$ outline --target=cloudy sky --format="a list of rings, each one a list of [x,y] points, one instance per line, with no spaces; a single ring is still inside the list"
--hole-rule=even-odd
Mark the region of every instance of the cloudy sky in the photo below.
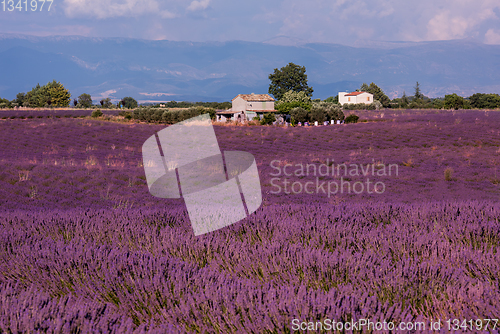
[[[308,42],[324,42],[351,45],[365,41],[422,41],[460,39],[471,39],[490,44],[500,44],[500,0],[425,0],[419,1],[385,0],[277,0],[273,1],[263,0],[248,1],[230,0],[54,0],[50,12],[46,10],[49,3],[40,11],[33,12],[15,9],[11,12],[0,3],[0,33],[18,33],[43,36],[54,35],[79,35],[93,37],[126,37],[158,40],[163,39],[179,41],[217,41],[240,40],[261,42],[281,36]],[[20,0],[14,0],[15,5]]]

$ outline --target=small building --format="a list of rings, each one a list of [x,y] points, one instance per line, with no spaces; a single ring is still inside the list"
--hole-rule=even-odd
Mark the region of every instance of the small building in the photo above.
[[[338,98],[339,102],[339,104],[343,105],[344,104],[356,104],[360,103],[369,104],[373,103],[373,94],[366,92],[353,92],[349,93],[345,92],[339,92]]]
[[[232,108],[227,110],[218,110],[216,114],[218,121],[223,121],[230,120],[243,122],[247,120],[251,120],[255,117],[262,118],[265,113],[276,112],[278,111],[274,109],[274,100],[269,94],[255,94],[240,94],[232,99]]]

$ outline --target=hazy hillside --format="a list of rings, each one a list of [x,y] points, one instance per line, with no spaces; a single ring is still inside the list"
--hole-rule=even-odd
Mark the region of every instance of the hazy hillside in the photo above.
[[[43,37],[0,35],[0,61],[2,68],[0,79],[0,96],[13,100],[16,93],[29,90],[38,82],[43,84],[54,79],[62,82],[75,97],[84,92],[91,93],[94,99],[109,96],[115,99],[130,95],[139,100],[229,100],[239,93],[267,93],[269,81],[267,76],[277,67],[281,67],[291,62],[306,66],[310,84],[315,89],[314,98],[324,98],[336,94],[340,90],[357,89],[362,82],[375,82],[391,97],[400,96],[404,90],[411,96],[416,80],[420,82],[424,95],[439,96],[453,92],[466,96],[476,92],[499,92],[500,46],[486,45],[465,41],[426,42],[420,43],[393,43],[389,46],[372,44],[368,47],[350,47],[332,44],[311,44],[281,45],[272,42],[256,43],[242,41],[203,43],[140,40],[119,38]]]

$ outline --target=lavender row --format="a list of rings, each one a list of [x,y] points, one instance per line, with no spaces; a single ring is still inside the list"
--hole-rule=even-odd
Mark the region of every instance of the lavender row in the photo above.
[[[0,109],[0,119],[5,118],[9,118],[13,117],[18,118],[59,117],[71,117],[90,116],[93,110],[85,109],[75,109],[71,108],[69,109],[40,109],[18,110]],[[103,109],[103,113],[106,115],[117,115],[123,110],[117,109]]]
[[[94,329],[107,325],[117,331],[131,322],[139,330],[151,330],[157,326],[173,326],[182,332],[288,332],[292,319],[314,320],[328,318],[340,320],[367,318],[397,322],[433,318],[494,318],[498,316],[500,261],[500,205],[495,202],[431,203],[423,205],[344,205],[340,206],[278,205],[264,207],[254,215],[238,224],[198,238],[194,238],[184,208],[173,206],[162,209],[143,209],[119,211],[101,210],[56,210],[36,213],[19,211],[0,214],[1,234],[0,238],[2,310],[13,303],[12,288],[22,301],[13,306],[20,312],[3,312],[1,322],[4,331],[17,329],[31,330],[43,323],[52,330],[59,326],[72,326],[66,322],[77,307],[67,300],[76,300],[94,316]],[[40,296],[52,296],[45,304],[34,297],[34,291],[40,291]],[[40,310],[27,319],[20,317],[31,307]],[[85,326],[81,315],[73,326]],[[54,308],[49,311],[43,307],[48,303]]]

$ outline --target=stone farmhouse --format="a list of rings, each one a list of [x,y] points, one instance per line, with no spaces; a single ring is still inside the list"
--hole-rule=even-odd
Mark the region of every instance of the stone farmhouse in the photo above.
[[[232,99],[232,108],[227,110],[219,110],[216,114],[216,120],[224,122],[224,121],[229,120],[243,122],[247,120],[251,120],[255,117],[262,118],[264,114],[278,111],[274,109],[274,100],[269,94],[255,94],[240,94]]]
[[[338,98],[339,102],[341,105],[346,104],[356,104],[360,103],[369,104],[373,103],[373,94],[371,94],[367,92],[353,92],[349,93],[345,92],[339,92]]]

